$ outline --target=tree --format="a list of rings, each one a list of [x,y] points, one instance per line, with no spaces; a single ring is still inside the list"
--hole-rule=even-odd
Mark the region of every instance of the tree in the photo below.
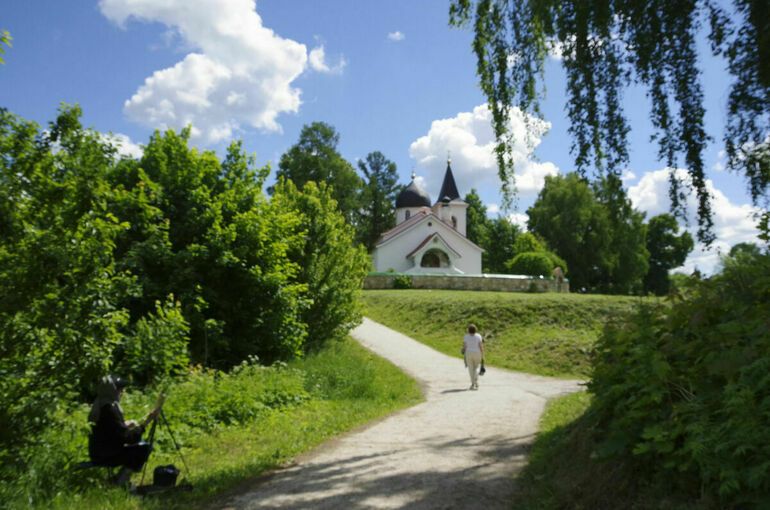
[[[745,242],[741,242],[736,244],[732,246],[727,256],[734,257],[739,256],[739,254],[744,254],[750,257],[757,257],[761,255],[762,251],[758,245],[754,243]]]
[[[460,27],[473,23],[474,36],[473,49],[477,57],[479,81],[493,115],[493,125],[497,141],[496,154],[505,197],[512,197],[513,161],[510,154],[514,136],[508,127],[512,107],[541,118],[539,103],[543,95],[544,62],[550,50],[558,49],[567,78],[567,112],[571,122],[572,150],[578,172],[583,176],[590,165],[603,174],[618,175],[628,163],[627,138],[629,127],[623,111],[621,97],[624,89],[631,84],[644,85],[652,101],[651,120],[655,128],[659,156],[669,167],[676,167],[681,159],[688,170],[698,202],[698,239],[707,243],[713,240],[713,223],[702,155],[709,138],[704,129],[703,91],[698,67],[697,38],[702,19],[708,19],[712,52],[725,56],[734,79],[728,102],[727,127],[724,138],[730,166],[745,173],[755,203],[763,196],[767,198],[770,180],[770,64],[770,8],[766,0],[733,0],[733,13],[710,0],[699,0],[683,3],[664,2],[577,0],[451,0],[450,23]],[[670,189],[673,212],[683,216],[688,185],[672,173]]]
[[[489,238],[489,231],[491,227],[491,221],[487,216],[486,208],[476,190],[472,189],[465,197],[464,200],[468,205],[466,216],[466,236],[470,241],[487,250]]]
[[[358,305],[358,294],[362,288],[363,280],[370,268],[371,262],[363,246],[354,244],[355,232],[338,211],[330,188],[323,183],[308,182],[300,192],[291,181],[279,181],[272,200],[276,208],[300,219],[293,230],[304,242],[291,248],[287,255],[300,269],[293,280],[304,287],[306,304],[301,315],[302,321],[307,327],[307,339],[303,347],[305,352],[316,351],[330,341],[342,338],[349,330],[360,322],[361,314]]]
[[[601,290],[611,293],[638,293],[642,287],[642,280],[648,271],[648,265],[649,253],[646,247],[646,227],[644,223],[645,214],[634,209],[623,187],[621,179],[613,175],[607,175],[595,182],[593,188],[598,201],[605,207],[610,226],[612,260],[608,272],[605,276]]]
[[[290,179],[301,190],[308,181],[323,182],[332,187],[333,196],[349,224],[353,224],[359,209],[362,181],[350,163],[341,156],[337,150],[339,135],[333,126],[323,122],[314,122],[302,128],[298,142],[289,149],[280,159],[277,179]]]
[[[671,284],[669,276],[669,270],[682,265],[694,246],[693,240],[689,233],[685,231],[679,234],[679,226],[675,216],[668,214],[661,214],[650,219],[647,229],[647,249],[650,255],[649,260],[649,269],[644,278],[644,288],[646,292],[662,295],[668,294]]]
[[[565,259],[570,269],[571,290],[577,290],[584,288],[590,290],[596,288],[606,281],[606,275],[610,273],[613,262],[611,224],[606,210],[598,201],[588,182],[576,173],[570,173],[564,176],[559,175],[546,177],[544,186],[533,205],[526,211],[529,217],[528,226],[531,232],[543,238],[553,250]]]
[[[513,248],[517,238],[520,233],[520,228],[508,219],[502,216],[490,221],[488,231],[488,238],[487,245],[482,247],[486,250],[482,256],[482,265],[485,272],[505,274],[508,270],[506,264],[514,255]]]
[[[361,196],[360,218],[357,225],[358,229],[358,238],[371,253],[381,234],[395,225],[395,200],[399,190],[397,168],[395,164],[389,160],[378,150],[367,155],[366,160],[358,162],[359,169],[366,178]]]

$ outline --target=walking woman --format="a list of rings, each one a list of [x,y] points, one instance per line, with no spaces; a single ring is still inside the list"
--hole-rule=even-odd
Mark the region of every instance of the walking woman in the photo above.
[[[483,339],[477,332],[476,326],[472,324],[468,326],[467,333],[464,337],[462,350],[469,373],[471,381],[470,390],[478,390],[478,379],[479,369],[483,361],[484,353]]]

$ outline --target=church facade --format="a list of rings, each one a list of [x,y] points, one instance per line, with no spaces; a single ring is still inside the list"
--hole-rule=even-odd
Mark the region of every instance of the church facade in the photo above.
[[[481,264],[483,249],[466,238],[466,216],[468,204],[461,199],[451,169],[451,161],[448,161],[445,175],[437,201],[432,206],[430,196],[416,183],[414,174],[411,182],[396,198],[396,227],[382,234],[372,254],[374,270],[378,272],[394,272],[412,274],[455,274],[480,275],[482,270]]]

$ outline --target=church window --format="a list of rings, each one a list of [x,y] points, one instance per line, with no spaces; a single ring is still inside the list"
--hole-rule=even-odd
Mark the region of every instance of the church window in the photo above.
[[[453,228],[456,230],[457,229],[458,221],[456,217],[454,216],[452,216],[451,219]]]
[[[405,220],[408,220],[410,217],[410,212],[411,211],[407,210],[405,212]]]
[[[442,251],[438,249],[434,248],[424,253],[421,259],[420,267],[438,268],[445,267],[449,267],[449,259],[447,255]]]

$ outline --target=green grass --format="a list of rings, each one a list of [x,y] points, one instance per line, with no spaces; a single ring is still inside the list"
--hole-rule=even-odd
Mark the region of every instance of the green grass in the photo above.
[[[605,322],[629,311],[641,300],[637,297],[546,293],[541,294],[432,290],[369,290],[362,293],[366,316],[418,340],[446,354],[458,357],[463,335],[468,324],[474,322],[485,338],[486,360],[491,365],[548,376],[586,378],[590,371],[590,353]]]
[[[16,508],[142,509],[195,508],[209,504],[223,493],[291,460],[330,438],[367,422],[418,402],[423,398],[418,385],[390,363],[370,353],[351,340],[347,339],[303,360],[295,362],[277,372],[264,368],[273,392],[277,384],[285,395],[294,382],[283,384],[276,378],[299,377],[304,385],[292,402],[262,409],[251,419],[239,418],[239,422],[227,425],[217,424],[202,431],[185,423],[185,413],[192,404],[192,388],[171,390],[168,403],[170,425],[183,445],[183,453],[190,468],[189,481],[195,486],[192,492],[141,499],[107,485],[101,473],[63,474],[64,482],[51,480],[48,487],[31,487],[33,474],[26,475],[27,488],[22,480],[14,487],[2,488],[6,498],[1,506]],[[71,451],[79,449],[81,458],[87,457],[84,429],[80,425],[68,431],[49,431],[51,443]],[[147,471],[150,479],[153,466],[172,463],[182,469],[182,464],[169,443],[165,430],[158,430],[159,448],[151,457]],[[140,401],[152,402],[152,395],[133,395],[124,405],[127,417],[140,416]],[[240,380],[260,373],[247,371],[233,377],[228,386],[249,387],[250,382]],[[63,454],[52,451],[50,459],[39,459],[39,466],[61,463]],[[70,420],[85,421],[86,406],[71,415]]]

